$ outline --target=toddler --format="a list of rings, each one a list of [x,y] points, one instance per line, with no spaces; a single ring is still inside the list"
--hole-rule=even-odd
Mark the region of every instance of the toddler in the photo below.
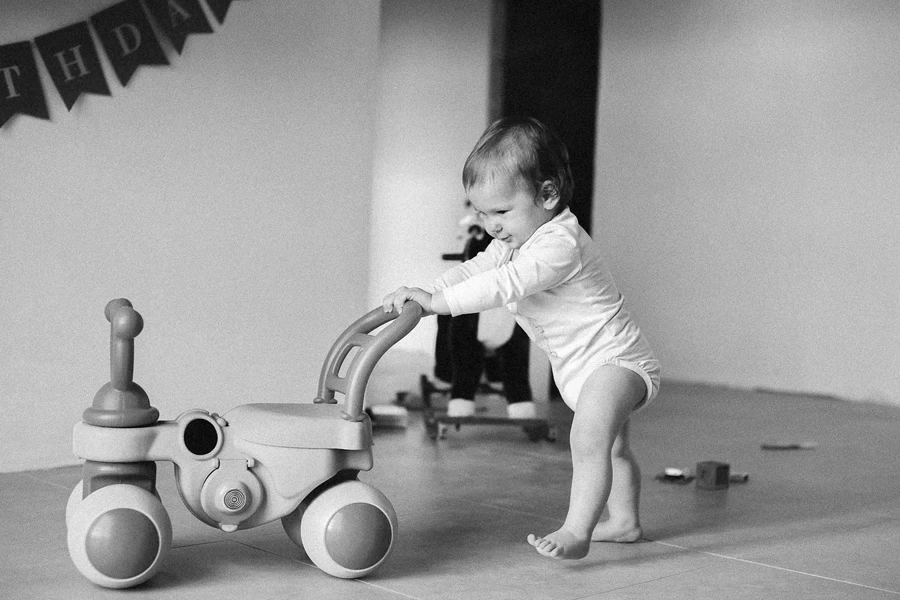
[[[659,365],[643,335],[628,314],[597,245],[580,226],[567,206],[574,187],[566,148],[559,138],[543,124],[533,118],[507,118],[494,123],[480,138],[463,167],[464,190],[493,240],[484,252],[444,273],[434,284],[424,289],[402,287],[383,298],[384,310],[400,309],[407,300],[417,301],[427,313],[459,315],[505,306],[533,341],[547,353],[562,398],[574,412],[570,438],[573,469],[569,505],[565,522],[558,530],[542,536],[528,535],[527,540],[542,555],[565,560],[586,557],[591,541],[634,542],[642,536],[638,508],[641,472],[629,447],[629,415],[655,398],[659,385]],[[606,506],[609,516],[600,521]]]

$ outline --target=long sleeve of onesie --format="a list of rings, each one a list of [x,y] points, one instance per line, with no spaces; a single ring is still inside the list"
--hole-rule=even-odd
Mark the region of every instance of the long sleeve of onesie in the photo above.
[[[506,248],[502,242],[494,240],[483,253],[445,273],[437,282],[436,289],[442,289],[452,315],[478,312],[516,302],[527,296],[552,288],[565,281],[579,271],[581,264],[576,239],[562,228],[546,225],[540,229],[517,251]]]

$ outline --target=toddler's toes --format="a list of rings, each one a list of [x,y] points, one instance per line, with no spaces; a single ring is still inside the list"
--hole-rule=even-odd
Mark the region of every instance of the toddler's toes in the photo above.
[[[551,557],[556,557],[559,553],[559,549],[555,543],[551,540],[543,537],[538,537],[530,533],[527,538],[528,543],[536,548],[536,549],[540,554]]]
[[[536,548],[539,554],[543,555],[548,557],[555,558],[559,557],[561,549],[555,542],[548,540],[544,540],[544,542]]]

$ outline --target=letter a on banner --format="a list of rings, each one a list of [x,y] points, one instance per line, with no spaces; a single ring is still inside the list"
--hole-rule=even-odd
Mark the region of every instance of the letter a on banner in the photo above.
[[[125,86],[139,67],[143,65],[168,65],[169,63],[138,0],[125,0],[97,13],[91,17],[91,23],[100,38],[105,51],[121,84]]]
[[[35,38],[35,42],[50,75],[66,106],[70,110],[82,93],[92,93],[109,96],[110,92],[102,69],[100,61],[86,22],[81,22]]]
[[[0,46],[0,128],[14,115],[20,113],[43,119],[50,119],[37,65],[30,42],[26,41]]]
[[[178,53],[182,53],[186,38],[190,33],[212,33],[213,31],[198,0],[145,0],[148,9],[159,27],[166,34]]]
[[[217,19],[220,24],[224,23],[225,18],[232,1],[233,0],[206,0],[208,6]]]

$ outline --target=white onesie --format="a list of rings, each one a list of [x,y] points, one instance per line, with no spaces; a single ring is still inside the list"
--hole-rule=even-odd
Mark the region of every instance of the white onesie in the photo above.
[[[474,313],[506,305],[532,340],[548,354],[557,386],[564,401],[574,410],[583,383],[597,368],[605,364],[613,364],[632,370],[642,377],[648,389],[641,407],[650,402],[658,392],[660,367],[645,339],[623,305],[624,299],[619,293],[597,245],[578,223],[577,218],[567,208],[543,225],[516,251],[496,238],[482,253],[444,273],[427,291],[443,290],[452,315]]]

